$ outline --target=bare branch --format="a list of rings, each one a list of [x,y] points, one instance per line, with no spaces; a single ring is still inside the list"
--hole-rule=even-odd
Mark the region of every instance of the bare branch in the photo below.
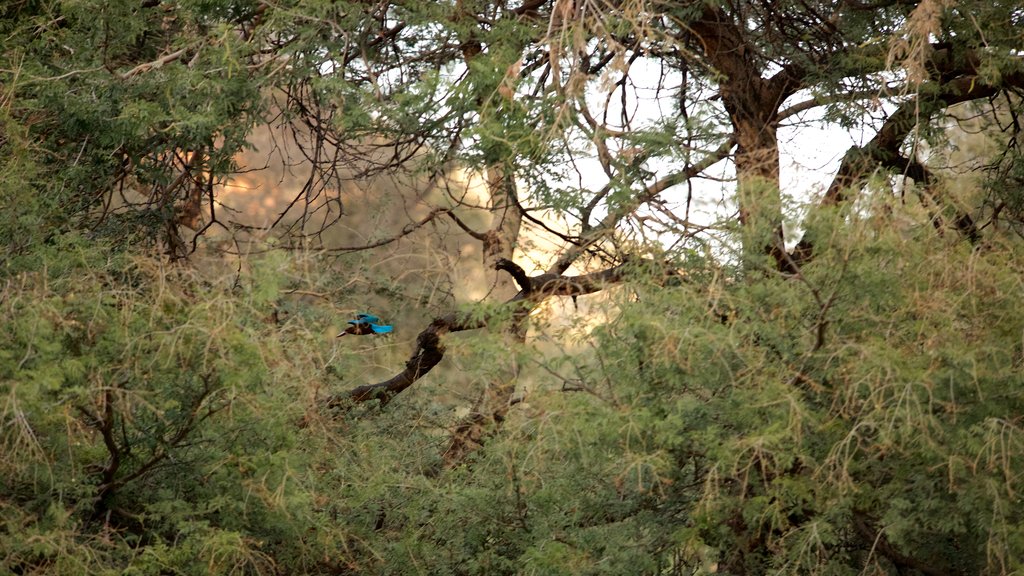
[[[614,211],[610,211],[597,226],[593,227],[581,243],[568,249],[547,272],[558,275],[566,271],[585,250],[611,233],[619,222],[645,203],[650,202],[667,189],[695,177],[708,168],[727,157],[736,143],[735,135],[730,135],[717,149],[709,154],[699,162],[679,171],[666,175],[646,188],[629,202]]]
[[[388,238],[360,246],[349,246],[337,247],[328,249],[329,252],[350,252],[366,250],[383,246],[390,244],[412,233],[428,223],[434,220],[438,215],[452,212],[447,208],[435,208],[423,218],[418,221],[407,223],[400,232]]]
[[[123,79],[128,79],[139,74],[146,72],[154,68],[159,68],[166,64],[179,59],[188,50],[184,48],[165,55],[153,61],[141,64],[119,75]]]

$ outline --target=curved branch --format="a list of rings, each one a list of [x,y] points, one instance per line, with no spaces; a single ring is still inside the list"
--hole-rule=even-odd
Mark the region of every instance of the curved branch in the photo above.
[[[350,404],[378,400],[384,405],[432,370],[444,358],[445,348],[441,338],[448,333],[482,328],[488,325],[490,317],[474,318],[452,313],[433,320],[417,337],[415,350],[402,371],[389,379],[378,383],[359,386],[349,391],[328,397],[325,404],[330,408],[341,408]],[[626,271],[635,263],[631,261],[601,271],[575,276],[547,273],[529,277],[518,264],[506,259],[498,260],[495,267],[506,271],[513,275],[522,288],[517,295],[505,302],[505,306],[517,306],[516,315],[525,317],[531,309],[550,296],[577,296],[595,293],[610,285],[622,282]],[[668,271],[667,276],[675,273]]]
[[[523,293],[529,294],[532,290],[532,285],[531,280],[524,271],[522,267],[508,259],[504,258],[500,258],[493,267],[497,270],[503,270],[512,275]]]
[[[342,406],[350,402],[358,403],[376,399],[383,405],[387,404],[395,395],[399,394],[425,375],[443,359],[445,349],[440,337],[447,333],[480,328],[486,324],[483,320],[472,321],[466,318],[461,319],[453,313],[433,320],[429,326],[418,335],[415,352],[407,362],[404,370],[388,380],[375,384],[363,385],[342,394],[333,395],[327,399],[327,406],[333,408]]]

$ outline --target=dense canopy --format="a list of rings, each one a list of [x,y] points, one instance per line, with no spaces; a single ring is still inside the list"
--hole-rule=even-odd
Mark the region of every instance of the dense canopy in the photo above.
[[[14,0],[0,5],[0,318],[0,570],[16,574],[1011,574],[1024,570],[1024,163],[1020,142],[1024,87],[1024,5],[993,0],[363,0]]]

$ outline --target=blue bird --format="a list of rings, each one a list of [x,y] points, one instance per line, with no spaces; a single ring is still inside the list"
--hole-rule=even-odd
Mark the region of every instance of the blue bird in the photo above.
[[[349,326],[337,336],[341,337],[347,334],[359,335],[382,334],[386,334],[393,331],[393,326],[387,325],[379,324],[380,320],[377,316],[365,313],[356,314],[356,319],[348,321]]]

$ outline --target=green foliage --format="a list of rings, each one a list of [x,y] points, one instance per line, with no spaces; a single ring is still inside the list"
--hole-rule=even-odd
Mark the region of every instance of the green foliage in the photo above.
[[[932,149],[891,146],[930,174],[900,191],[924,199],[918,212],[895,199],[888,164],[807,221],[814,256],[783,275],[749,257],[734,269],[722,263],[738,229],[650,223],[677,214],[647,187],[666,174],[684,175],[732,136],[732,97],[687,30],[718,3],[667,3],[657,19],[630,3],[556,28],[556,15],[483,2],[302,2],[117,0],[14,2],[0,8],[6,50],[0,56],[0,319],[0,571],[21,574],[462,574],[901,573],[1006,574],[1024,571],[1024,421],[1021,215],[1024,211],[1024,166],[1014,137],[956,151],[943,122],[922,122],[914,130]],[[634,241],[623,219],[580,241],[612,261],[659,258],[659,265],[632,267],[620,289],[579,297],[594,317],[573,311],[567,336],[533,308],[530,340],[522,344],[506,332],[535,302],[455,304],[456,310],[487,328],[444,335],[445,361],[385,406],[367,403],[331,411],[324,397],[392,376],[404,364],[427,315],[409,304],[454,300],[413,285],[411,270],[382,279],[381,252],[335,257],[254,241],[252,256],[214,252],[204,238],[189,262],[173,244],[182,204],[197,192],[215,206],[214,185],[236,172],[235,159],[257,121],[276,114],[323,129],[318,170],[336,169],[364,144],[371,172],[400,158],[424,158],[427,174],[452,167],[489,168],[529,185],[528,199],[585,228],[619,212],[635,216],[640,235],[686,237],[671,248]],[[849,3],[840,19],[808,31],[827,4],[778,2],[763,26],[740,26],[754,58],[796,74],[842,126],[860,126],[864,109],[850,105],[849,94],[910,73],[887,70],[893,43],[933,37],[911,29],[907,2],[864,11]],[[1011,3],[969,3],[946,12],[935,39],[966,54],[984,44],[967,72],[995,85],[1020,73],[1018,11]],[[671,116],[622,122],[585,117],[587,92],[619,84],[624,108],[641,104],[626,92],[628,67],[641,58],[663,63],[656,90],[680,90]],[[449,459],[454,436],[491,391],[516,389],[500,415],[474,422],[481,440],[462,460]],[[397,329],[387,337],[334,339],[347,317],[381,305]],[[767,200],[748,208],[761,252],[784,208]],[[574,158],[601,155],[608,187],[588,191]],[[1015,123],[1019,102],[1011,96],[976,131],[992,135]],[[973,245],[945,225],[963,213],[991,217]],[[778,182],[763,177],[744,191],[769,198]],[[985,178],[954,173],[940,162],[986,170]],[[918,88],[924,97],[942,94],[937,74]],[[920,117],[943,110],[945,102],[921,100]],[[973,20],[994,24],[981,40]]]
[[[880,221],[841,226],[826,254],[806,269],[806,281],[765,279],[723,288],[731,318],[725,325],[707,311],[708,292],[685,290],[644,292],[601,337],[599,349],[621,403],[630,392],[643,409],[631,408],[635,415],[654,408],[639,429],[651,431],[645,452],[673,464],[663,469],[666,513],[680,518],[679,545],[703,555],[706,545],[718,550],[730,570],[839,574],[854,566],[874,565],[889,571],[897,558],[875,547],[908,551],[926,566],[948,567],[957,573],[1000,573],[1019,569],[1021,512],[1014,505],[1024,475],[1013,457],[1024,440],[1019,420],[1024,396],[1019,380],[1020,348],[1016,340],[1024,325],[1014,310],[1020,295],[1020,264],[1007,261],[1009,246],[974,252],[954,247],[935,237],[909,242]]]
[[[336,271],[317,255],[272,251],[227,276],[195,266],[169,266],[65,233],[33,252],[38,269],[10,276],[2,297],[5,328],[0,334],[2,569],[22,573],[325,573],[345,569],[367,574],[601,574],[735,571],[846,574],[868,567],[893,572],[902,558],[963,573],[1005,573],[1021,569],[1021,414],[1019,301],[1021,269],[1014,242],[994,243],[974,252],[933,234],[907,234],[879,211],[818,222],[822,250],[801,278],[757,277],[741,281],[694,253],[684,259],[688,280],[665,287],[645,270],[632,277],[614,319],[584,338],[586,352],[551,363],[552,373],[575,372],[565,383],[540,377],[489,441],[458,469],[445,470],[444,445],[466,391],[491,382],[510,350],[498,333],[491,338],[450,336],[446,364],[385,410],[356,410],[336,420],[318,412],[319,389],[363,380],[374,340],[332,343],[337,311],[331,304],[290,295],[294,286],[328,293],[346,284]],[[534,365],[536,351],[512,349],[523,366]],[[353,308],[361,296],[352,293],[332,305]],[[471,381],[452,380],[453,370]]]
[[[20,214],[35,214],[37,228],[24,220],[10,223],[4,234],[38,237],[39,230],[56,230],[77,219],[96,226],[94,232],[114,239],[139,233],[138,239],[155,237],[174,217],[173,203],[182,193],[182,169],[213,181],[234,170],[233,155],[245,146],[245,138],[262,109],[261,83],[264,79],[247,71],[251,47],[212,18],[235,3],[206,2],[177,8],[171,15],[152,8],[139,9],[137,1],[25,3],[0,25],[11,49],[0,55],[0,73],[10,102],[1,111],[6,122],[19,122],[22,126],[14,134],[32,143],[33,161],[47,177],[18,183],[31,185],[16,191],[6,190]],[[108,217],[115,201],[145,205],[145,214]],[[50,209],[45,212],[28,200],[35,195]]]
[[[171,566],[179,573],[272,573],[275,564],[287,560],[297,567],[311,562],[303,540],[311,512],[301,476],[307,458],[298,450],[303,407],[288,395],[300,384],[275,377],[275,365],[287,342],[266,340],[265,304],[254,297],[234,295],[229,279],[211,283],[180,269],[165,268],[143,258],[110,253],[94,243],[66,234],[41,256],[42,270],[12,276],[2,297],[5,324],[0,361],[0,389],[3,393],[2,484],[5,526],[0,535],[4,571],[97,573],[131,567],[134,574],[162,573]]]

